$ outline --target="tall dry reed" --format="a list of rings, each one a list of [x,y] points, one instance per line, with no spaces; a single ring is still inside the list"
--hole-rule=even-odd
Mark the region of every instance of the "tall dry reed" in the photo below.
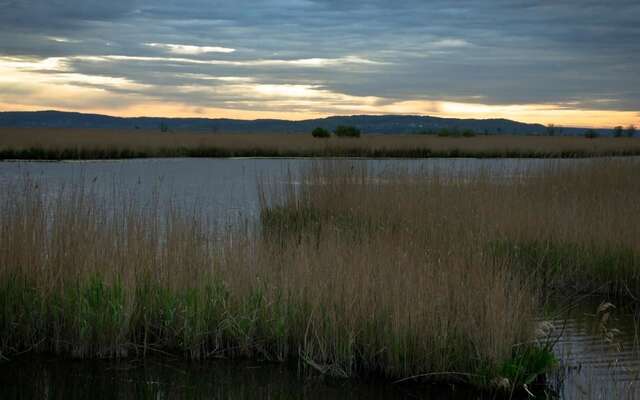
[[[405,171],[388,171],[380,175],[355,169],[349,164],[323,163],[305,177],[299,191],[282,191],[263,197],[264,208],[263,221],[280,233],[314,230],[316,236],[336,227],[342,234],[365,240],[374,233],[391,232],[394,240],[424,241],[424,248],[446,254],[461,255],[473,250],[484,257],[493,256],[527,273],[530,283],[541,278],[543,286],[563,289],[598,290],[612,294],[640,296],[640,180],[637,175],[640,170],[640,159],[604,159],[600,160],[583,160],[572,164],[552,162],[543,167],[525,166],[508,171],[466,171],[460,172],[439,170]]]
[[[459,175],[434,171],[393,170],[378,174],[345,162],[322,162],[285,185],[261,185],[262,210],[257,230],[247,220],[225,230],[217,229],[198,213],[160,204],[159,199],[146,204],[125,196],[103,198],[87,182],[61,188],[28,179],[19,184],[4,184],[0,196],[0,350],[5,357],[27,350],[72,354],[81,357],[108,357],[171,351],[193,358],[239,356],[275,360],[296,360],[305,368],[341,376],[376,374],[392,378],[421,376],[487,383],[496,376],[522,383],[546,369],[552,360],[534,342],[534,324],[540,292],[552,288],[591,290],[604,287],[616,293],[638,295],[639,203],[638,161],[601,160],[537,169],[524,169],[499,178],[488,171]]]
[[[243,225],[223,231],[211,229],[198,214],[156,204],[141,205],[129,198],[105,199],[92,192],[90,183],[56,189],[28,179],[18,185],[5,185],[0,210],[0,349],[5,356],[31,350],[90,357],[109,357],[156,352],[180,352],[192,358],[238,356],[277,360],[296,360],[305,368],[339,376],[375,374],[397,379],[421,374],[436,379],[453,378],[485,384],[504,369],[521,349],[529,349],[533,338],[534,298],[525,281],[511,274],[506,264],[483,256],[483,249],[475,244],[454,253],[443,244],[457,232],[438,232],[438,226],[425,227],[426,218],[409,219],[411,211],[421,208],[421,199],[397,196],[397,186],[372,185],[382,195],[357,213],[322,226],[322,231],[306,230],[292,238],[290,230],[252,230]],[[370,185],[357,174],[345,180],[328,170],[325,177],[310,176],[310,181],[326,181],[325,205],[358,201]],[[274,204],[262,210],[264,215],[279,208]],[[359,182],[355,191],[351,180]]]

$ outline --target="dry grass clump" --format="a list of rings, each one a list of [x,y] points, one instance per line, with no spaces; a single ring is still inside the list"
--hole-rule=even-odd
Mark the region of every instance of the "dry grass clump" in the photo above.
[[[472,230],[446,221],[459,210],[453,209],[443,216],[429,206],[441,203],[443,193],[428,191],[428,187],[446,189],[442,182],[429,183],[400,171],[395,176],[373,177],[366,170],[340,163],[323,163],[306,175],[294,189],[264,193],[261,217],[263,241],[273,251],[273,258],[305,270],[302,281],[290,281],[291,288],[303,288],[302,293],[313,304],[337,303],[333,308],[348,318],[331,326],[348,326],[369,344],[359,351],[371,349],[372,368],[392,369],[396,376],[442,371],[461,373],[489,368],[495,369],[511,360],[516,348],[532,339],[532,323],[535,310],[535,296],[526,283],[510,272],[507,264],[486,254],[481,241],[473,239]],[[329,357],[324,363],[330,365],[334,362]]]
[[[399,157],[403,158],[420,157],[538,157],[571,158],[620,155],[640,155],[640,140],[632,138],[607,138],[590,139],[579,137],[542,137],[509,135],[464,137],[441,137],[433,135],[365,135],[358,139],[341,138],[317,139],[310,135],[292,134],[215,134],[182,132],[178,133],[165,133],[133,130],[129,131],[117,131],[93,129],[36,129],[1,128],[0,133],[0,159],[88,159],[154,157]]]

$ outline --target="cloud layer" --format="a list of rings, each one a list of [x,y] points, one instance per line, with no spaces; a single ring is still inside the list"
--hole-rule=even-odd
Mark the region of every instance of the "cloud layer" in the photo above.
[[[352,1],[323,0],[219,1],[197,0],[0,0],[0,109],[60,108],[99,111],[120,114],[168,112],[178,115],[303,117],[332,114],[399,112],[484,117],[496,116],[564,122],[573,118],[576,124],[603,125],[637,122],[640,101],[640,3],[633,1],[606,2],[585,0],[542,2],[497,0],[484,2],[400,0],[393,2],[378,0]]]

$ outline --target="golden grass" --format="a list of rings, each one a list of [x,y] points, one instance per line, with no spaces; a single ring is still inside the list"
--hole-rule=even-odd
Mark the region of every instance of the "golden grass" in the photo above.
[[[289,157],[302,156],[401,157],[444,157],[449,156],[472,157],[584,157],[611,155],[640,155],[640,140],[629,138],[607,138],[589,139],[577,137],[491,136],[461,137],[441,137],[429,135],[365,135],[358,139],[335,138],[317,140],[310,135],[284,134],[223,134],[167,133],[139,131],[114,131],[91,129],[33,129],[1,128],[0,133],[0,158],[9,159],[14,158],[55,159],[93,158],[165,157],[170,156],[220,157],[241,156]]]
[[[262,209],[259,230],[246,221],[224,231],[212,229],[198,214],[152,205],[144,208],[126,197],[103,200],[92,194],[89,183],[52,193],[33,182],[7,186],[0,196],[0,349],[6,356],[28,349],[101,358],[170,350],[194,358],[220,356],[297,361],[306,368],[338,376],[375,374],[395,379],[416,376],[465,380],[479,385],[507,381],[521,384],[547,369],[553,360],[534,343],[535,320],[539,312],[539,289],[575,287],[582,291],[615,282],[614,289],[639,294],[637,257],[640,247],[640,185],[637,160],[595,160],[537,170],[524,169],[504,180],[482,172],[474,177],[445,176],[435,171],[393,171],[378,175],[343,161],[319,163],[286,188],[262,184]],[[576,254],[592,254],[599,262],[590,264],[591,257],[572,257]]]
[[[286,236],[263,237],[263,232],[241,228],[214,234],[197,214],[188,215],[173,209],[157,214],[158,207],[138,208],[120,198],[102,202],[82,185],[53,195],[28,180],[23,186],[9,187],[2,195],[0,214],[0,350],[7,355],[30,349],[87,357],[110,357],[170,350],[195,358],[218,356],[244,356],[275,360],[297,360],[307,368],[338,376],[378,374],[394,379],[438,371],[434,378],[454,377],[486,384],[502,364],[511,360],[514,345],[532,340],[534,300],[525,283],[510,274],[505,265],[478,258],[475,247],[446,258],[437,247],[427,252],[424,239],[408,240],[408,232],[372,231],[364,238],[349,238],[336,229],[318,240],[314,233],[291,243]]]
[[[276,228],[278,234],[301,230],[313,230],[317,236],[327,227],[335,226],[359,238],[369,238],[375,232],[390,230],[394,239],[387,242],[425,240],[420,245],[428,249],[441,249],[442,254],[457,255],[475,248],[475,257],[488,253],[508,258],[510,264],[524,264],[530,274],[542,272],[549,281],[544,284],[564,289],[569,286],[579,290],[594,290],[604,285],[603,291],[640,295],[640,179],[636,176],[640,166],[639,159],[581,160],[572,164],[552,162],[541,169],[526,167],[506,172],[477,171],[476,175],[448,173],[443,174],[437,170],[406,171],[398,170],[375,176],[346,164],[320,163],[302,185],[302,191],[275,194],[263,198],[264,207],[263,220]],[[286,230],[277,223],[285,223]]]

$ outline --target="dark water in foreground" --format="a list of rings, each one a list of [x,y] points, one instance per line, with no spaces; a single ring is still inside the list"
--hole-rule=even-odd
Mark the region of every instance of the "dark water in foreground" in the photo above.
[[[493,395],[477,393],[462,385],[440,385],[410,382],[401,383],[331,379],[312,374],[301,375],[295,365],[242,361],[214,360],[191,362],[165,357],[142,360],[132,359],[120,361],[102,360],[84,361],[23,355],[0,363],[0,399],[255,399],[424,399],[441,400],[490,399]],[[607,330],[619,329],[611,341],[605,340],[599,320],[594,313],[601,299],[593,298],[585,301],[569,310],[557,309],[558,318],[549,320],[553,324],[558,341],[554,349],[561,362],[560,367],[547,377],[548,387],[533,389],[537,398],[580,399],[640,399],[640,357],[636,334],[637,327],[631,310],[616,309],[607,323]],[[514,398],[527,399],[526,393],[522,392]]]
[[[561,399],[640,399],[640,312],[637,305],[632,307],[621,305],[613,309],[608,320],[603,324],[601,316],[596,313],[599,305],[607,300],[597,297],[583,299],[567,310],[568,306],[561,307],[552,314],[556,316],[547,320],[553,324],[557,342],[553,349],[560,362],[560,367],[549,376],[549,382]]]
[[[300,377],[295,369],[279,365],[221,361],[189,363],[176,360],[78,361],[51,360],[24,355],[13,360],[0,362],[0,399],[86,399],[150,398],[154,399],[209,398],[239,399],[250,398],[293,399],[401,399],[418,398],[450,400],[479,398],[478,394],[469,393],[462,387],[380,383],[366,383],[324,380],[318,377]],[[261,176],[273,178],[270,184],[286,184],[291,176],[312,165],[313,160],[236,159],[151,159],[143,160],[50,163],[36,162],[16,162],[0,163],[0,190],[9,183],[28,175],[53,187],[83,179],[105,194],[116,187],[137,197],[151,196],[152,191],[162,198],[172,198],[187,206],[196,206],[215,216],[254,215],[258,209],[257,181]],[[614,310],[604,330],[595,314],[601,299],[587,299],[572,307],[561,304],[549,319],[559,340],[554,348],[562,366],[549,377],[550,388],[563,399],[640,399],[640,345],[638,341],[638,311],[620,308]],[[490,173],[498,179],[512,177],[521,168],[541,168],[550,163],[576,163],[582,160],[519,160],[430,159],[426,160],[359,160],[353,162],[367,165],[371,170],[382,173],[395,168],[432,169],[451,175]],[[606,338],[606,332],[614,332],[613,336]]]
[[[490,395],[474,392],[462,385],[437,385],[421,383],[364,382],[349,380],[326,379],[317,375],[300,375],[296,366],[271,363],[221,360],[190,362],[165,357],[142,360],[133,359],[121,361],[99,360],[89,361],[69,360],[23,355],[0,363],[0,399],[270,399],[413,399],[454,400],[494,398]],[[535,389],[536,398],[583,399],[640,399],[640,357],[636,334],[637,326],[631,310],[615,310],[607,324],[608,330],[619,329],[611,341],[605,340],[599,321],[594,314],[601,299],[591,299],[570,310],[559,312],[559,317],[549,321],[555,326],[555,335],[559,336],[555,351],[562,365],[547,377],[548,387]],[[515,398],[527,399],[526,392]]]
[[[67,361],[29,357],[0,366],[0,398],[5,399],[155,399],[302,399],[400,399],[423,398],[441,400],[478,398],[461,387],[426,385],[409,385],[369,382],[365,383],[340,380],[328,380],[318,376],[303,377],[297,374],[296,369],[277,364],[219,361],[187,362],[165,359],[152,359],[145,361]]]

